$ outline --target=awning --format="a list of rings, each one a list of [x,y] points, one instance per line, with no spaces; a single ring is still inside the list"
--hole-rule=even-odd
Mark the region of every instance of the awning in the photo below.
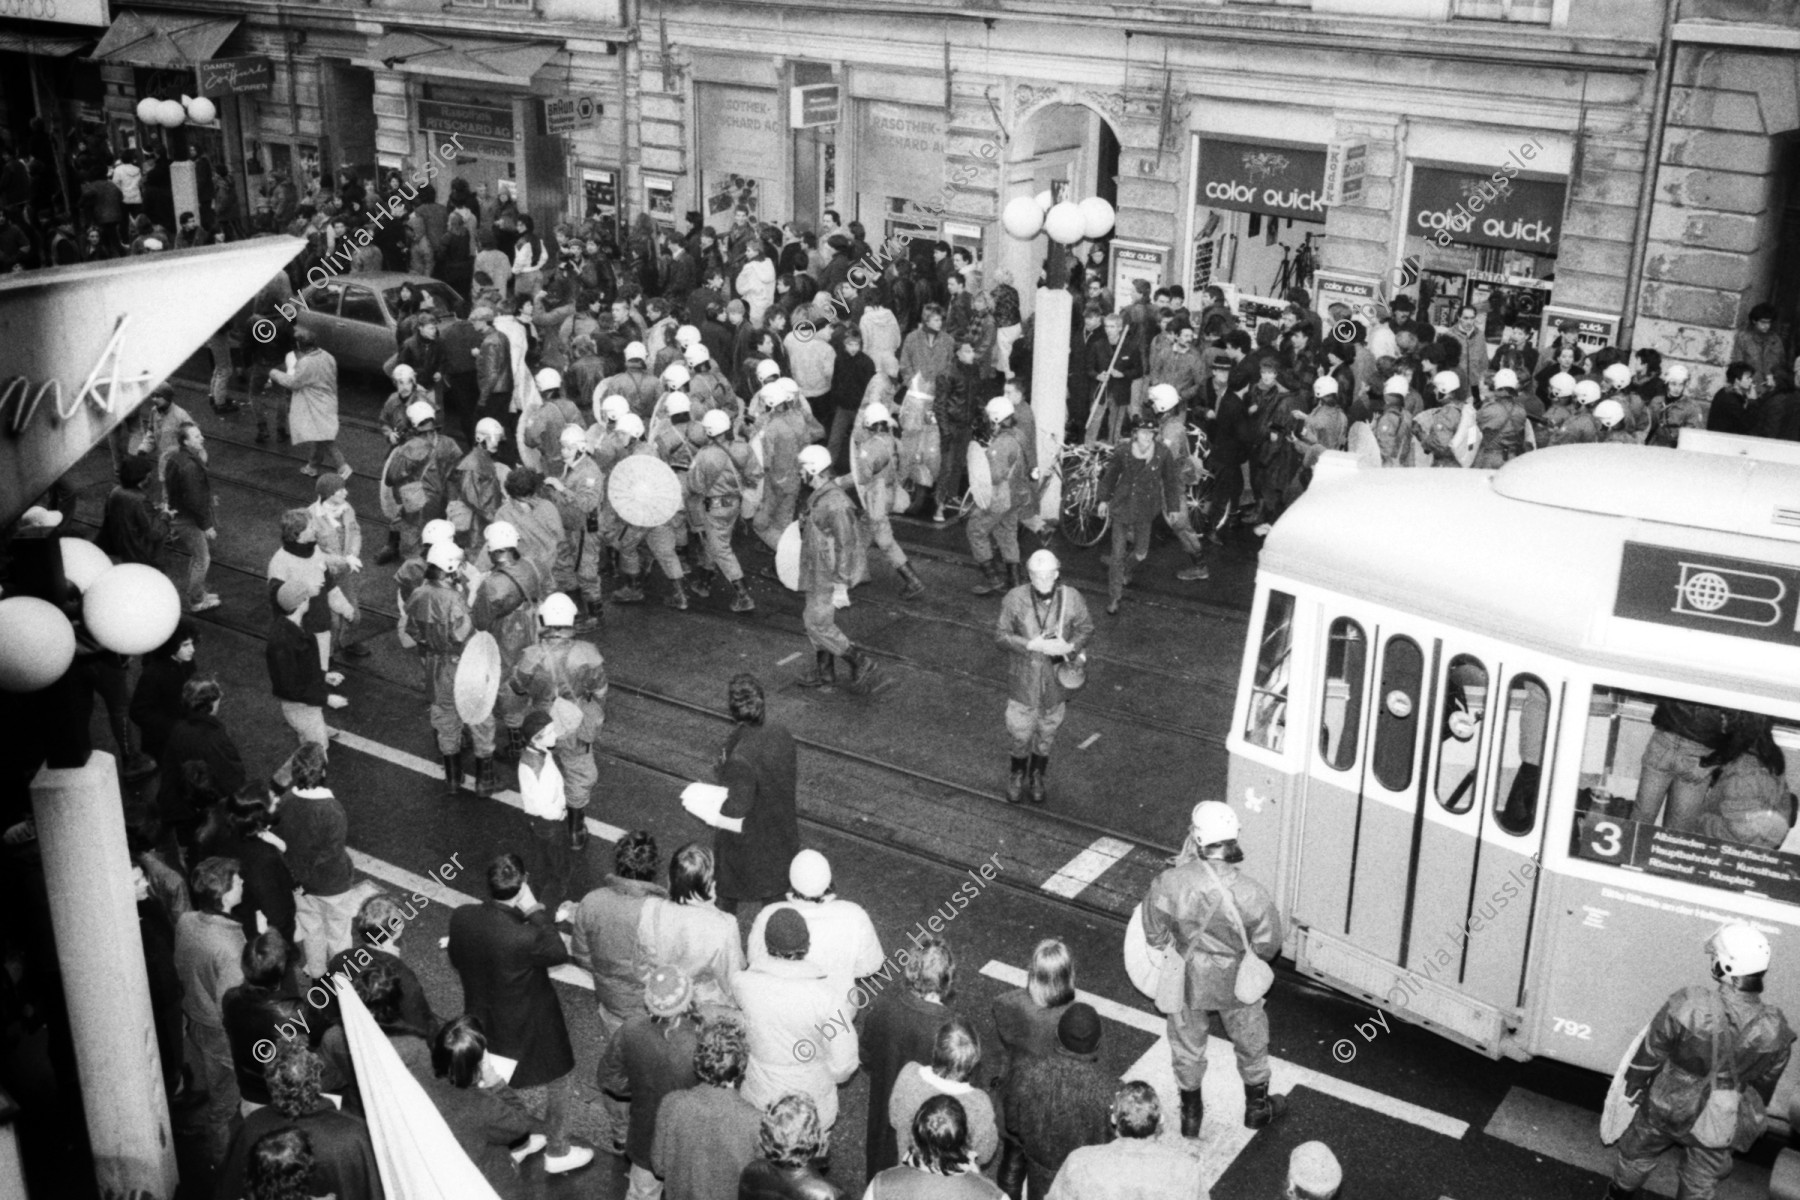
[[[46,57],[66,57],[86,47],[93,39],[89,37],[59,37],[0,30],[0,51],[34,54]]]
[[[212,58],[240,23],[240,18],[125,10],[114,20],[90,58],[95,61],[110,61],[157,68],[186,67]]]
[[[390,32],[375,41],[365,61],[409,73],[528,87],[533,74],[564,48],[560,42],[522,42],[450,37],[409,32]]]

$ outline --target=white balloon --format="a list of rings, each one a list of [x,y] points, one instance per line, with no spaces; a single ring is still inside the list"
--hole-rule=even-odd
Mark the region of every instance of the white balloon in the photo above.
[[[181,103],[177,100],[165,100],[159,103],[159,124],[169,128],[177,128],[185,123],[187,114]]]
[[[120,654],[135,655],[147,653],[164,644],[173,633],[181,615],[180,598],[169,578],[154,567],[142,564],[121,564],[101,575],[85,593],[81,612],[90,633],[101,646]]]
[[[148,125],[160,125],[160,102],[152,97],[146,97],[138,102],[136,109],[136,115],[139,122]]]
[[[0,600],[0,692],[29,693],[39,691],[60,679],[68,670],[75,652],[74,630],[67,618],[53,605],[39,598],[19,596]]]
[[[1085,222],[1081,209],[1072,202],[1065,201],[1052,206],[1045,218],[1045,228],[1052,240],[1063,245],[1073,245],[1084,237]]]
[[[97,579],[114,565],[110,557],[95,544],[80,538],[62,538],[56,540],[61,552],[64,577],[79,590],[85,592]]]
[[[1035,238],[1042,230],[1044,222],[1044,213],[1034,197],[1020,196],[1008,202],[1003,212],[1002,223],[1007,233],[1014,238],[1024,240]]]
[[[217,110],[213,101],[205,97],[194,97],[186,100],[186,112],[189,119],[197,123],[206,124],[212,123],[217,118]]]
[[[1039,206],[1040,211],[1047,212],[1053,206],[1053,195],[1050,189],[1045,189],[1036,194],[1035,199],[1035,203]]]
[[[1115,214],[1112,204],[1097,196],[1082,200],[1078,206],[1084,221],[1084,240],[1094,240],[1105,237],[1114,228]]]

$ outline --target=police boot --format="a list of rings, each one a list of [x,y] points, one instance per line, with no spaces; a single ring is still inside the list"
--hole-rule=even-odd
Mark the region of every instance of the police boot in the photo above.
[[[682,576],[676,576],[671,579],[671,591],[664,601],[665,606],[679,610],[686,610],[688,606],[688,599]]]
[[[896,570],[904,586],[901,592],[901,599],[906,600],[912,600],[923,594],[926,589],[924,583],[910,564],[901,564]]]
[[[583,596],[577,599],[577,618],[573,627],[576,633],[592,633],[600,627],[600,603]]]
[[[971,592],[978,596],[987,596],[1003,590],[1005,586],[1005,578],[998,560],[990,559],[979,564],[983,574],[983,580],[972,588]]]
[[[689,591],[695,596],[701,598],[708,598],[711,594],[710,570],[700,567],[693,567],[686,578],[686,584]]]
[[[584,851],[589,841],[589,832],[585,825],[585,809],[568,809],[564,817],[570,840],[571,849],[576,852]]]
[[[1255,1130],[1263,1129],[1282,1118],[1288,1110],[1288,1099],[1284,1096],[1270,1096],[1268,1083],[1257,1085],[1246,1085],[1246,1111],[1244,1121],[1246,1127]]]
[[[1005,563],[1005,570],[1006,586],[1009,591],[1022,585],[1024,581],[1024,574],[1020,563],[1010,561]]]
[[[850,669],[849,687],[859,688],[869,682],[877,672],[878,664],[862,649],[853,645],[845,657]]]
[[[386,565],[400,560],[399,535],[398,530],[390,530],[388,535],[387,544],[377,555],[374,561],[378,565]]]
[[[522,747],[520,742],[518,729],[502,724],[495,757],[502,762],[515,763],[519,761]]]
[[[755,611],[755,603],[748,589],[746,581],[741,578],[732,584],[734,595],[730,608],[735,613],[747,613]]]
[[[807,688],[826,688],[834,686],[836,682],[835,657],[831,652],[824,650],[815,650],[815,664],[812,670],[797,681],[799,686]]]
[[[1181,1115],[1180,1131],[1183,1138],[1198,1138],[1203,1121],[1204,1109],[1203,1092],[1199,1089],[1180,1091]]]
[[[1027,756],[1016,756],[1011,757],[1009,774],[1005,797],[1006,804],[1017,805],[1023,801],[1029,760]]]
[[[461,756],[459,752],[442,755],[442,763],[446,788],[444,795],[454,797],[460,794],[462,773],[461,768]]]
[[[627,574],[623,584],[614,588],[610,599],[616,604],[638,604],[644,602],[645,595],[640,584],[639,577]]]
[[[479,797],[486,798],[492,797],[499,790],[496,775],[495,759],[491,757],[477,757],[475,761],[476,775],[476,793]]]
[[[1030,756],[1027,777],[1027,798],[1031,804],[1041,806],[1047,802],[1047,791],[1045,779],[1048,761],[1047,755],[1034,755]]]

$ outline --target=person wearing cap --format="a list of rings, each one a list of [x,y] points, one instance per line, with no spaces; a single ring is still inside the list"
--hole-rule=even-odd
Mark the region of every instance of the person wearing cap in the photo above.
[[[657,355],[652,367],[659,377],[664,376],[670,366],[684,363],[685,353],[691,347],[702,343],[701,331],[696,325],[683,323],[677,326],[663,348]],[[676,387],[686,386],[684,378]]]
[[[1066,692],[1056,672],[1062,662],[1082,655],[1095,630],[1085,600],[1077,590],[1059,584],[1060,563],[1052,552],[1040,548],[1026,563],[1027,582],[1005,594],[996,626],[996,640],[1009,655],[1009,689],[1004,721],[1011,741],[1011,764],[1005,800],[1016,805],[1024,798],[1039,806],[1047,802],[1046,773],[1055,738],[1066,716]]]
[[[704,345],[689,349],[687,360],[690,377],[686,390],[694,420],[699,421],[706,413],[717,409],[723,411],[736,423],[741,417],[743,407],[725,375],[717,369],[718,360]]]
[[[707,1018],[734,1013],[733,982],[747,964],[738,919],[717,907],[717,886],[714,855],[700,843],[688,843],[673,853],[668,867],[669,887],[667,898],[650,898],[640,910],[637,931],[640,970],[674,968],[693,984],[693,999]]]
[[[695,1086],[666,1095],[658,1109],[652,1152],[652,1168],[663,1181],[666,1200],[714,1200],[737,1195],[738,1182],[745,1168],[758,1158],[762,1115],[739,1091],[748,1058],[744,1028],[736,1021],[704,1022],[693,1059]]]
[[[1174,865],[1157,875],[1142,902],[1144,933],[1151,949],[1173,948],[1184,965],[1183,1005],[1168,1016],[1168,1034],[1176,1079],[1181,1092],[1181,1134],[1197,1138],[1203,1118],[1202,1084],[1206,1073],[1210,1015],[1216,1012],[1233,1046],[1246,1094],[1245,1126],[1259,1130],[1281,1118],[1289,1107],[1286,1096],[1270,1096],[1269,1025],[1262,998],[1245,1005],[1235,993],[1240,961],[1250,952],[1269,962],[1279,953],[1285,932],[1281,914],[1263,885],[1240,871],[1239,821],[1229,804],[1202,800],[1192,811],[1190,828]],[[1240,925],[1250,942],[1247,946],[1238,932]]]
[[[1284,1200],[1336,1200],[1343,1178],[1342,1170],[1335,1155],[1323,1142],[1309,1141],[1294,1148],[1290,1155],[1286,1189]]]
[[[1159,513],[1165,516],[1172,528],[1185,524],[1185,498],[1178,461],[1166,443],[1159,438],[1156,418],[1146,414],[1132,417],[1130,437],[1120,442],[1106,461],[1098,487],[1098,516],[1111,521],[1111,553],[1108,576],[1109,588],[1108,615],[1117,615],[1134,566],[1148,559],[1153,525]],[[1194,567],[1203,571],[1197,546],[1189,551]]]
[[[496,519],[512,525],[518,536],[520,554],[536,567],[549,590],[554,590],[558,575],[568,575],[567,542],[559,509],[547,495],[543,475],[533,468],[518,466],[511,469],[503,480],[502,489],[507,498],[496,512]]]
[[[705,413],[699,425],[703,443],[696,452],[685,478],[687,515],[690,526],[700,534],[701,548],[700,564],[708,563],[722,575],[733,590],[732,611],[745,614],[756,609],[731,543],[739,519],[742,491],[747,482],[753,486],[760,478],[760,469],[747,443],[731,441],[732,419],[725,409],[715,408]],[[697,564],[694,573],[697,593],[704,595],[706,566]]]
[[[504,428],[499,421],[485,417],[476,422],[471,449],[458,462],[451,472],[450,498],[446,506],[446,515],[458,529],[459,538],[465,538],[471,548],[479,544],[488,525],[497,519],[499,510],[505,499],[502,470],[497,455],[505,436]]]
[[[589,400],[594,407],[596,420],[600,418],[599,409],[603,398],[616,395],[624,397],[641,420],[649,423],[662,390],[658,376],[648,369],[648,351],[643,341],[633,341],[624,348],[624,369],[602,380]]]
[[[323,469],[331,469],[347,476],[351,470],[335,443],[338,433],[338,370],[335,357],[318,346],[315,334],[307,327],[295,329],[295,351],[286,370],[277,369],[269,372],[273,382],[289,390],[289,426],[295,444],[310,443],[312,448],[301,472],[314,477]]]
[[[797,852],[789,867],[787,900],[762,908],[751,925],[747,941],[748,961],[753,965],[768,957],[765,929],[774,913],[788,908],[799,913],[807,923],[811,943],[807,959],[824,970],[835,997],[850,1006],[851,1015],[865,1005],[857,1005],[852,993],[857,981],[880,970],[885,959],[877,931],[864,907],[834,894],[830,863],[821,852],[808,848]]]
[[[838,1085],[847,1082],[859,1066],[856,1028],[840,1029],[840,1007],[823,969],[805,959],[810,948],[810,933],[804,919],[791,909],[779,909],[771,917],[764,930],[770,957],[738,974],[733,988],[747,1034],[749,1059],[741,1094],[760,1109],[793,1092],[807,1097],[816,1105],[821,1128],[829,1131],[839,1116]]]
[[[579,604],[576,632],[589,633],[598,627],[603,615],[603,597],[600,573],[601,553],[606,541],[602,520],[607,508],[604,493],[605,479],[588,450],[587,435],[577,423],[562,426],[557,460],[563,464],[561,474],[546,481],[562,521],[567,552],[564,557],[572,566],[572,578],[566,578],[560,571],[555,582],[559,589],[573,594]]]
[[[1618,399],[1609,397],[1601,400],[1593,407],[1593,417],[1601,429],[1599,441],[1606,444],[1637,444],[1637,439],[1630,429],[1630,415],[1625,404]]]
[[[1652,411],[1652,425],[1647,444],[1672,448],[1678,445],[1681,428],[1704,429],[1706,419],[1706,407],[1699,397],[1690,393],[1690,374],[1688,368],[1678,363],[1667,368],[1662,378],[1665,390],[1661,405]]]
[[[300,742],[328,746],[329,737],[323,709],[347,707],[346,699],[327,690],[342,683],[341,674],[323,671],[315,638],[301,627],[318,587],[311,580],[296,578],[281,584],[274,594],[280,615],[272,621],[264,655],[274,695],[279,702],[285,720]]]
[[[378,418],[383,435],[391,448],[406,440],[412,429],[407,411],[414,402],[422,400],[432,404],[432,398],[423,392],[419,385],[414,368],[402,362],[392,369],[390,377],[394,388],[382,405]]]
[[[753,530],[771,551],[777,548],[781,535],[795,518],[802,482],[798,458],[803,449],[824,437],[824,429],[801,399],[803,394],[795,380],[778,377],[763,389],[770,408],[758,433],[762,440],[764,487],[762,502],[752,520]]]
[[[462,652],[475,629],[463,585],[464,555],[451,539],[431,546],[424,580],[405,605],[408,628],[417,643],[431,695],[430,719],[441,755],[447,796],[459,795],[462,782],[461,745],[465,724],[455,704],[457,670]],[[492,795],[494,781],[495,723],[491,713],[483,720],[469,726],[475,748],[478,795]]]
[[[782,385],[782,364],[772,357],[757,357],[751,370],[751,376],[747,381],[750,399],[746,412],[746,421],[759,428],[773,404],[772,398]]]
[[[526,648],[505,685],[528,699],[532,710],[554,715],[559,702],[574,706],[580,717],[573,727],[560,729],[553,752],[564,781],[570,846],[579,853],[587,844],[585,812],[598,776],[592,748],[604,725],[608,683],[603,657],[595,645],[575,638],[576,604],[568,596],[559,592],[548,597],[537,610],[543,626],[539,643]]]
[[[1527,409],[1519,397],[1519,379],[1514,371],[1504,368],[1495,372],[1492,387],[1475,413],[1480,442],[1471,467],[1479,469],[1496,469],[1530,449],[1530,423]]]
[[[1704,944],[1711,961],[1711,983],[1690,985],[1673,993],[1651,1020],[1624,1074],[1624,1098],[1636,1109],[1617,1146],[1617,1156],[1607,1193],[1608,1200],[1632,1200],[1668,1149],[1678,1150],[1680,1197],[1707,1200],[1733,1168],[1734,1152],[1747,1151],[1767,1127],[1767,1109],[1790,1056],[1795,1035],[1781,1009],[1764,1002],[1762,994],[1772,955],[1767,937],[1748,923],[1732,921],[1720,926]],[[1714,1129],[1715,1102],[1728,1097],[1735,1101]]]
[[[403,558],[418,555],[423,528],[428,522],[445,518],[451,491],[451,476],[463,454],[454,441],[437,430],[437,412],[427,400],[419,399],[409,404],[406,414],[412,435],[390,455],[381,483],[390,492],[400,513],[395,522],[399,537],[398,552]]]
[[[1384,467],[1412,467],[1419,452],[1413,419],[1408,409],[1410,383],[1404,375],[1395,375],[1386,382],[1383,389],[1383,407],[1374,424],[1374,432]]]
[[[976,502],[968,515],[967,534],[970,550],[984,578],[970,590],[977,596],[987,596],[1022,585],[1018,536],[1020,520],[1032,511],[1036,498],[1030,454],[1018,429],[1013,400],[1003,395],[987,400],[984,413],[989,436],[983,449],[989,464],[991,489],[987,505]],[[966,448],[970,443],[965,437],[960,443]],[[951,454],[952,447],[947,445],[944,453]]]
[[[891,517],[898,488],[899,444],[894,432],[893,416],[885,403],[874,399],[863,406],[859,418],[866,432],[852,439],[850,452],[856,462],[850,481],[861,480],[859,491],[871,540],[894,568],[902,583],[901,599],[913,600],[924,593],[925,586],[892,532]]]
[[[172,533],[177,546],[190,557],[187,575],[181,589],[188,613],[207,612],[222,605],[221,597],[205,589],[211,562],[211,542],[217,538],[216,503],[211,490],[202,430],[190,422],[181,426],[179,447],[165,459],[162,469],[164,506],[172,515]]]
[[[824,446],[810,445],[801,450],[797,459],[803,482],[812,487],[801,522],[800,587],[806,594],[804,622],[808,638],[815,650],[814,668],[797,682],[804,688],[830,687],[837,682],[835,656],[842,656],[850,670],[849,686],[858,690],[868,685],[878,670],[875,660],[852,643],[836,624],[834,594],[855,585],[862,556],[861,533],[851,500],[831,470],[831,454]]]
[[[101,524],[95,539],[97,545],[118,562],[160,566],[163,548],[170,531],[169,519],[151,504],[145,490],[146,483],[154,473],[155,462],[148,454],[134,454],[122,459],[118,469],[118,481],[106,498]]]
[[[1464,452],[1479,439],[1473,413],[1463,399],[1462,381],[1454,371],[1440,370],[1432,377],[1431,384],[1437,399],[1436,406],[1416,415],[1415,421],[1421,445],[1434,467],[1460,467],[1472,460],[1472,455]]]
[[[362,563],[362,536],[358,517],[350,503],[346,484],[341,476],[328,473],[320,476],[315,485],[316,498],[308,511],[318,555],[324,560],[329,582],[343,598],[343,611],[333,607],[331,623],[331,638],[337,654],[353,658],[366,658],[373,652],[363,643],[347,643],[344,636],[347,624],[358,620]]]
[[[137,430],[129,440],[128,453],[147,455],[153,464],[145,493],[152,504],[160,506],[166,503],[165,478],[170,458],[181,449],[183,428],[194,423],[190,414],[176,402],[173,388],[167,382],[153,390],[146,403],[139,406],[134,415]],[[285,440],[285,410],[282,410],[283,427]],[[204,464],[207,458],[202,450],[200,461]]]
[[[1072,1152],[1082,1147],[1105,1144],[1111,1132],[1111,1111],[1118,1080],[1097,1063],[1102,1031],[1101,1020],[1092,1005],[1077,1000],[1064,1012],[1057,1025],[1057,1048],[1054,1054],[1028,1060],[1019,1067],[1004,1100],[1004,1128],[1018,1142],[1025,1159],[1030,1196],[1046,1197],[1055,1178]]]
[[[1108,1113],[1113,1139],[1109,1142],[1072,1149],[1057,1172],[1044,1200],[1207,1200],[1202,1160],[1184,1148],[1161,1139],[1163,1119],[1160,1101],[1152,1084],[1135,1079],[1116,1087]]]
[[[1648,403],[1633,390],[1634,378],[1631,367],[1626,362],[1616,361],[1607,364],[1602,370],[1603,400],[1611,399],[1619,403],[1625,415],[1620,427],[1622,437],[1616,440],[1623,441],[1626,434],[1631,435],[1633,441],[1642,441],[1641,434],[1647,432],[1650,424],[1650,413]]]
[[[695,1059],[700,1043],[701,1020],[695,1010],[694,989],[688,976],[677,967],[659,966],[648,971],[643,988],[642,1012],[630,1018],[607,1042],[598,1073],[598,1086],[611,1099],[628,1101],[629,1111],[625,1156],[629,1164],[627,1200],[657,1200],[664,1193],[663,1182],[652,1167],[659,1115],[664,1098],[698,1085]]]
[[[1570,419],[1576,415],[1579,407],[1575,398],[1577,383],[1573,376],[1565,372],[1558,372],[1549,377],[1545,386],[1550,398],[1542,419],[1543,430],[1539,437],[1539,443],[1546,446],[1559,444],[1562,440],[1564,427]]]

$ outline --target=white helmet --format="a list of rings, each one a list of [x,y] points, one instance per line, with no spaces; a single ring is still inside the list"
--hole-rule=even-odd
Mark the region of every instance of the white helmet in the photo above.
[[[1165,413],[1174,409],[1180,401],[1179,392],[1172,384],[1160,383],[1151,386],[1148,390],[1147,397],[1153,409],[1158,413]]]
[[[488,417],[480,419],[475,430],[475,434],[477,442],[485,442],[492,441],[495,445],[504,440],[505,434],[504,426],[496,419]]]
[[[620,418],[631,412],[630,402],[624,397],[616,394],[605,397],[601,403],[601,414],[604,419],[616,424]]]
[[[682,392],[676,391],[668,394],[664,399],[664,408],[667,415],[672,416],[691,413],[691,402],[688,396]]]
[[[696,326],[689,325],[681,325],[675,332],[675,342],[684,349],[700,342],[702,336]]]
[[[464,558],[463,550],[451,540],[445,540],[432,545],[427,553],[426,560],[429,565],[446,571],[452,570],[461,565]]]
[[[1339,390],[1337,380],[1329,375],[1316,379],[1313,385],[1313,391],[1315,398],[1321,398],[1338,395]]]
[[[873,426],[879,424],[892,422],[892,415],[886,406],[877,400],[869,404],[863,411],[862,419],[865,426]]]
[[[697,343],[687,347],[684,353],[684,361],[690,369],[712,361],[710,353],[705,345]]]
[[[1771,948],[1767,939],[1761,932],[1746,924],[1732,922],[1723,925],[1711,935],[1706,944],[1707,951],[1714,959],[1723,974],[1737,978],[1766,971],[1771,961]]]
[[[565,594],[558,592],[549,596],[539,605],[538,616],[545,627],[573,627],[577,616],[577,607],[574,601]]]
[[[436,421],[436,411],[428,401],[418,400],[408,405],[405,411],[406,419],[415,426],[421,426],[427,422]]]
[[[1690,378],[1689,370],[1684,365],[1676,364],[1670,366],[1665,372],[1663,377],[1665,382],[1670,385],[1686,384]]]
[[[539,370],[534,377],[534,382],[539,390],[545,392],[561,389],[562,383],[562,376],[555,368],[546,367]]]
[[[1612,429],[1620,424],[1624,418],[1625,412],[1623,406],[1615,399],[1605,399],[1596,404],[1594,410],[1594,416],[1601,426],[1608,429]]]
[[[1391,395],[1408,396],[1411,391],[1411,383],[1408,377],[1397,375],[1388,380],[1384,386],[1384,395]]]
[[[565,425],[561,431],[559,437],[561,447],[565,455],[570,454],[571,448],[586,449],[586,437],[585,430],[578,424],[571,423]]]
[[[997,396],[986,402],[985,411],[989,420],[998,423],[1012,417],[1014,413],[1014,406],[1011,400],[1004,396]]]
[[[714,437],[726,435],[731,429],[732,421],[730,415],[723,410],[715,408],[706,412],[702,418],[701,425],[705,433]]]
[[[1026,566],[1027,572],[1060,571],[1060,561],[1052,551],[1041,548],[1033,553],[1027,560]]]
[[[642,439],[645,435],[645,428],[641,418],[635,412],[627,412],[616,419],[615,429],[631,440]]]
[[[1552,396],[1559,397],[1567,397],[1575,395],[1578,390],[1577,383],[1573,376],[1565,372],[1558,372],[1549,378],[1548,385]]]
[[[1578,403],[1584,406],[1590,406],[1598,403],[1602,394],[1600,384],[1594,380],[1584,379],[1575,384],[1574,395]]]
[[[1434,375],[1432,382],[1434,390],[1438,392],[1440,396],[1446,396],[1456,391],[1461,385],[1460,377],[1453,371],[1443,370]]]
[[[648,357],[647,349],[644,343],[638,340],[628,344],[625,349],[623,357],[627,362],[634,361],[647,361]]]
[[[781,376],[781,370],[779,365],[775,360],[766,358],[758,361],[755,370],[757,380],[762,383],[766,383]]]
[[[1606,384],[1615,389],[1623,389],[1631,383],[1632,373],[1629,367],[1622,363],[1614,363],[1604,369],[1603,378]]]
[[[505,521],[495,521],[487,526],[483,535],[485,546],[490,552],[505,549],[518,549],[519,537],[516,527]]]
[[[661,380],[664,386],[672,390],[685,387],[691,381],[691,374],[686,366],[680,362],[672,362],[662,371]]]
[[[830,864],[822,853],[809,848],[799,851],[790,863],[789,876],[790,887],[796,895],[809,898],[821,897],[829,892],[832,878]]]
[[[446,519],[439,518],[427,522],[421,533],[421,542],[428,546],[447,541],[453,541],[457,531],[453,523]]]
[[[398,385],[403,379],[407,382],[416,382],[416,371],[412,366],[403,363],[395,366],[392,375],[393,382]]]
[[[767,406],[773,408],[800,398],[801,393],[794,381],[786,378],[779,378],[759,391]]]
[[[800,450],[798,457],[798,464],[802,472],[808,474],[822,473],[829,470],[831,465],[831,452],[825,447],[817,445],[809,445]]]
[[[1234,811],[1228,804],[1218,801],[1202,801],[1193,808],[1191,815],[1191,823],[1196,840],[1202,847],[1238,838],[1240,831],[1239,819]]]
[[[1504,368],[1495,372],[1493,383],[1495,389],[1511,390],[1516,391],[1520,386],[1518,376],[1513,370]]]

